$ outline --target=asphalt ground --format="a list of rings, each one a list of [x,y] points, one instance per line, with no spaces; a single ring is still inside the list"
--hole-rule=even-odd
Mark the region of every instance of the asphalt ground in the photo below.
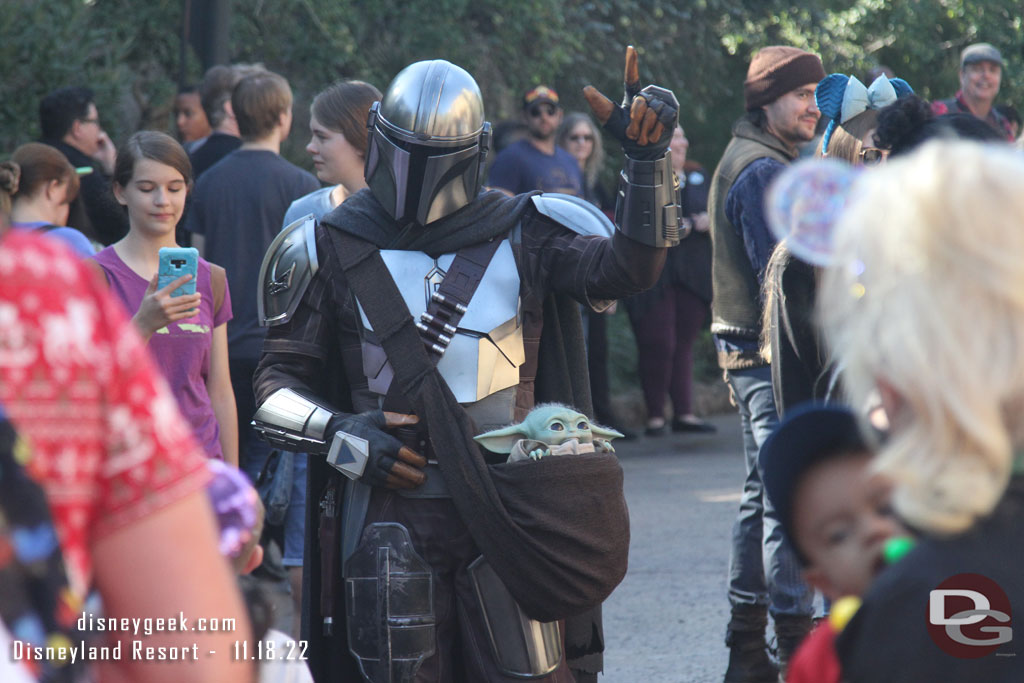
[[[708,683],[722,680],[729,655],[723,641],[729,612],[726,589],[732,525],[737,513],[744,473],[739,417],[734,412],[709,419],[719,430],[714,434],[668,434],[659,438],[642,437],[634,441],[614,443],[625,473],[625,490],[630,512],[631,538],[629,569],[622,583],[605,603],[604,620],[606,647],[604,683]]]

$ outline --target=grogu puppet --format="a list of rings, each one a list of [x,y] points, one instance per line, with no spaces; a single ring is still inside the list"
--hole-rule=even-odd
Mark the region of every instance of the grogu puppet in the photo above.
[[[478,435],[473,438],[485,448],[496,453],[509,453],[508,463],[529,459],[537,460],[548,455],[581,454],[586,453],[614,453],[610,440],[624,436],[616,430],[593,424],[588,417],[565,405],[552,403],[536,406],[522,422]]]

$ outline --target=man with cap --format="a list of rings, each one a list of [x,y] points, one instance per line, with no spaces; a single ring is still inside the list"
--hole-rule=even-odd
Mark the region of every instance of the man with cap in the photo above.
[[[999,50],[989,43],[975,43],[965,48],[961,53],[959,75],[961,88],[954,97],[933,102],[932,109],[936,115],[955,113],[967,113],[985,121],[1012,141],[1014,138],[1011,124],[1007,118],[993,107],[994,102],[999,93],[1002,67],[1004,63]]]
[[[488,176],[488,186],[513,195],[534,190],[563,193],[583,197],[583,179],[578,163],[568,152],[556,145],[556,133],[563,117],[563,111],[559,104],[559,96],[555,90],[545,85],[538,85],[524,95],[522,113],[528,132],[527,137],[510,145],[497,156]]]
[[[779,421],[772,393],[770,368],[757,352],[762,318],[761,283],[775,241],[766,224],[763,205],[765,191],[777,174],[797,157],[799,146],[813,139],[819,115],[813,92],[825,73],[819,56],[789,46],[769,46],[754,55],[744,83],[746,114],[733,125],[733,136],[712,178],[709,201],[713,255],[712,331],[721,365],[741,417],[747,474],[734,530],[728,593],[732,611],[726,641],[731,651],[726,683],[775,681],[778,673],[766,650],[765,633],[768,611],[772,614],[783,665],[810,627],[813,593],[801,580],[799,565],[764,492],[757,459],[760,447]]]

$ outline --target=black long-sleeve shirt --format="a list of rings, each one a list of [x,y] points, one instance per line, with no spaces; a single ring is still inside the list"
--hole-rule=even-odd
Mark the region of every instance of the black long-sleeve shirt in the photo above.
[[[80,176],[80,188],[78,197],[72,202],[69,213],[68,226],[78,229],[87,236],[106,246],[118,241],[127,234],[129,227],[127,212],[116,200],[113,194],[110,177],[105,174],[98,162],[65,142],[57,140],[42,140],[42,142],[61,151],[72,165],[77,168],[86,167],[92,168],[91,172]]]

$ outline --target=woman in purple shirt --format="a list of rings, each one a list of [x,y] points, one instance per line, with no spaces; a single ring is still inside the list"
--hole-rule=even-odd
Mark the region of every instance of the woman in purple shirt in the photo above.
[[[133,316],[133,321],[169,383],[182,412],[209,457],[220,459],[238,467],[238,443],[236,407],[229,374],[226,323],[232,316],[224,269],[199,258],[196,294],[173,297],[169,294],[192,277],[184,276],[157,290],[158,253],[161,247],[176,247],[175,228],[184,210],[186,198],[192,184],[191,164],[183,148],[170,135],[146,130],[133,135],[117,154],[113,187],[116,199],[127,208],[131,228],[126,236],[94,256],[113,291]]]

